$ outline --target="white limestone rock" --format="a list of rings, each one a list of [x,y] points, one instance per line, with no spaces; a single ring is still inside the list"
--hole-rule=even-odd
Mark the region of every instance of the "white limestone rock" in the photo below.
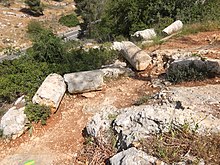
[[[64,81],[63,77],[55,73],[48,75],[47,77],[41,85],[32,99],[32,102],[35,103],[42,105],[50,106],[52,109],[50,110],[54,113],[57,110],[64,95],[66,90],[66,85]]]
[[[94,70],[92,71],[88,71],[65,74],[64,77],[64,79],[67,84],[68,88],[68,92],[73,94],[74,93],[80,93],[92,91],[99,90],[101,90],[104,83],[103,81],[103,77],[104,75],[102,71],[98,70]]]
[[[28,120],[25,113],[24,112],[25,107],[24,107],[17,109],[16,107],[12,107],[5,113],[1,120],[0,125],[0,129],[3,130],[3,136],[15,139],[14,138],[18,137],[23,134],[23,133],[26,129],[26,125],[28,122]]]
[[[183,23],[179,20],[178,20],[174,22],[163,30],[163,32],[167,34],[168,35],[172,34],[176,32],[177,32],[183,28]]]
[[[137,150],[137,149],[133,147],[126,150],[120,152],[115,155],[111,158],[110,159],[110,164],[113,165],[143,165],[158,164],[159,161],[160,163],[160,165],[165,165],[167,164],[163,162],[158,160],[156,157],[151,156],[144,152],[140,150]]]
[[[154,29],[146,29],[144,30],[135,32],[132,36],[135,37],[140,38],[144,40],[150,40],[154,38],[155,36],[156,38],[156,33]]]

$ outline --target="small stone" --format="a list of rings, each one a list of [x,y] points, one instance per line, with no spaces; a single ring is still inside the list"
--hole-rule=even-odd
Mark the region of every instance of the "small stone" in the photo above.
[[[83,93],[82,96],[86,98],[93,98],[97,95],[96,94],[95,92],[92,92],[88,93]]]

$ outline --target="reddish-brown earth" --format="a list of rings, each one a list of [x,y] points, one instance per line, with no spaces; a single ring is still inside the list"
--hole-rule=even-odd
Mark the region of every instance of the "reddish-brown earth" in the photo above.
[[[48,121],[46,126],[42,126],[39,124],[34,124],[32,128],[32,132],[28,131],[23,135],[15,140],[8,141],[0,139],[0,160],[1,164],[19,164],[18,161],[23,162],[26,160],[33,159],[40,164],[44,164],[47,162],[54,162],[51,164],[77,164],[74,161],[77,154],[82,148],[84,140],[82,133],[83,129],[91,116],[97,111],[100,106],[105,105],[113,105],[118,108],[131,106],[139,98],[144,95],[150,95],[158,91],[158,89],[153,89],[150,84],[150,81],[146,78],[137,76],[132,78],[124,77],[114,80],[108,80],[101,91],[92,92],[92,98],[84,98],[81,94],[75,95],[65,95],[59,108],[56,114],[52,115]],[[205,39],[214,34],[220,34],[219,30],[214,32],[205,32],[194,35],[185,36],[181,38],[175,38],[159,46],[158,49],[163,49],[192,48],[210,46],[209,42]],[[209,84],[220,84],[220,77],[215,77],[217,78],[207,80],[200,82],[190,82],[178,84],[182,86],[195,86]],[[220,58],[220,54],[207,54],[205,57]],[[214,50],[219,50],[219,43],[215,43]],[[152,47],[147,50],[153,50],[156,46]]]

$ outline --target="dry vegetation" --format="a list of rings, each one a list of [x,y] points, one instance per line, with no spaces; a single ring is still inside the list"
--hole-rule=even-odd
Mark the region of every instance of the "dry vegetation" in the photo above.
[[[95,165],[100,164],[98,165],[103,165],[108,163],[108,159],[116,153],[115,149],[113,148],[111,144],[106,144],[101,140],[99,139],[87,138],[85,143],[84,144],[84,148],[80,151],[78,156],[76,159],[76,163],[79,164],[83,164],[83,165],[87,164],[91,165]]]
[[[208,135],[204,136],[200,136],[191,131],[186,128],[180,128],[182,129],[172,130],[168,133],[161,134],[156,136],[150,137],[148,139],[144,139],[140,143],[140,148],[147,153],[156,157],[170,164],[176,162],[185,161],[189,164],[198,164],[201,159],[203,159],[204,160],[206,164],[220,164],[220,135],[218,134]]]

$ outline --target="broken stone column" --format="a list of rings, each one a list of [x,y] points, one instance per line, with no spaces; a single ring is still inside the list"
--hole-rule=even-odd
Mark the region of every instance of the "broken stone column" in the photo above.
[[[74,93],[80,93],[92,91],[96,90],[100,90],[102,88],[103,82],[103,78],[104,74],[102,71],[98,70],[92,70],[94,71],[89,71],[79,72],[67,74],[64,75],[64,79],[67,84],[68,88],[68,92],[73,94]]]
[[[146,29],[144,30],[135,32],[132,36],[138,38],[146,40],[154,39],[152,38],[156,37],[156,33],[154,29]]]
[[[163,32],[167,34],[168,35],[170,35],[182,29],[183,27],[183,23],[179,20],[178,20],[174,22],[163,30]]]
[[[114,43],[114,48],[120,51],[122,51],[123,55],[133,67],[137,70],[144,70],[149,66],[151,62],[151,58],[146,52],[142,50],[133,43],[129,41],[122,41],[121,43],[117,42]]]
[[[63,97],[65,93],[66,89],[66,85],[62,76],[54,73],[49,75],[48,75],[40,87],[37,91],[32,100],[33,103],[37,103],[37,104],[49,106],[52,108],[51,111],[52,113],[56,112]]]

